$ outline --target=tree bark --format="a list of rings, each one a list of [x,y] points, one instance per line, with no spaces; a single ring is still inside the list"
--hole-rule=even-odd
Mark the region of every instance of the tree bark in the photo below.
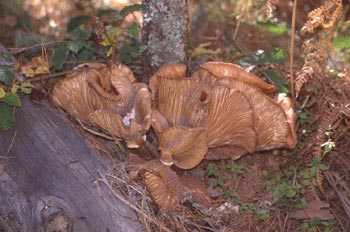
[[[14,126],[9,132],[0,132],[0,146],[1,162],[5,167],[5,172],[0,173],[0,231],[36,232],[47,231],[84,231],[89,232],[112,231],[137,231],[143,228],[138,222],[136,214],[128,207],[113,196],[109,192],[101,183],[100,190],[94,182],[98,177],[98,172],[109,173],[106,165],[96,153],[57,113],[45,107],[30,102],[26,96],[22,100],[23,106],[15,111],[16,122]],[[3,162],[7,156],[9,162]]]
[[[173,63],[185,63],[187,59],[187,53],[186,55],[187,48],[189,27],[188,24],[188,15],[187,0],[160,0],[156,1],[152,0],[142,0],[142,3],[147,7],[143,12],[142,39],[147,44],[147,49],[143,57],[143,82],[148,83],[150,77],[160,66]]]

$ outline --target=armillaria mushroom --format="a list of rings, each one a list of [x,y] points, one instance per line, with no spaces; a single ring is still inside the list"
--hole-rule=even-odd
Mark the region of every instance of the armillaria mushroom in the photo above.
[[[157,72],[151,79],[150,84],[154,103],[152,117],[152,124],[159,138],[159,146],[161,153],[161,161],[169,166],[173,163],[181,168],[187,169],[192,168],[201,161],[202,153],[196,156],[197,152],[207,152],[195,146],[196,142],[192,143],[180,138],[184,137],[198,140],[198,136],[193,136],[189,133],[184,135],[184,131],[190,131],[198,128],[202,131],[201,136],[206,139],[208,148],[221,148],[230,152],[229,158],[236,159],[247,153],[283,147],[291,148],[295,146],[296,138],[294,129],[295,115],[289,100],[286,96],[276,101],[269,96],[275,91],[275,87],[263,81],[254,75],[246,72],[238,66],[231,64],[214,62],[202,65],[199,70],[190,78],[182,77],[185,73],[184,66],[169,65]],[[189,160],[193,157],[196,162],[183,164],[173,157],[180,157]],[[217,159],[211,152],[206,158],[211,159]],[[174,72],[170,72],[173,66]],[[167,143],[161,141],[168,141]]]
[[[139,83],[135,83],[135,79],[131,70],[126,65],[113,65],[109,67],[103,64],[85,64],[79,66],[82,70],[65,78],[56,84],[53,90],[52,97],[53,102],[63,108],[75,118],[92,124],[105,130],[113,136],[124,139],[130,148],[137,148],[141,142],[145,139],[145,135],[150,126],[151,114],[151,97],[146,85]]]
[[[170,169],[169,167],[162,164],[158,161],[148,161],[142,165],[143,169],[142,173],[143,179],[147,189],[150,193],[155,202],[162,208],[167,211],[173,210],[179,202],[182,196],[183,191],[183,187],[177,176],[175,172]]]

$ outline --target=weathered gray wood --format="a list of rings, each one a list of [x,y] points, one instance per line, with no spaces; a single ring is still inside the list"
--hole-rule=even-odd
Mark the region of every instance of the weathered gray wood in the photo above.
[[[95,182],[98,170],[104,173],[108,172],[105,164],[80,136],[55,112],[47,108],[31,102],[24,96],[22,108],[16,109],[15,117],[16,121],[14,127],[8,132],[0,131],[0,156],[11,156],[4,174],[0,174],[0,220],[0,231],[4,231],[7,224],[7,231],[33,231],[37,232],[44,231],[55,231],[51,224],[46,222],[53,220],[64,221],[56,229],[61,227],[65,231],[97,231],[144,231],[139,223],[134,212],[121,202],[110,195],[107,189],[102,188],[103,198],[99,195]],[[111,211],[104,197],[120,212]],[[6,151],[12,146],[8,155]]]

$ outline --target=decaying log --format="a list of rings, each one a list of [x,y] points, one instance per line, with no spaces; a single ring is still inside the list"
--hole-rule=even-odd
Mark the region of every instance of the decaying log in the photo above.
[[[110,195],[108,189],[98,188],[95,182],[98,171],[104,173],[108,172],[106,165],[101,159],[77,133],[54,111],[29,101],[27,97],[22,98],[23,106],[15,111],[16,121],[14,127],[7,132],[0,131],[0,153],[2,164],[7,163],[4,172],[0,173],[0,231],[33,231],[37,232],[44,231],[133,231],[143,231],[142,226],[138,222],[136,214],[124,204]],[[3,162],[6,157],[9,162]]]

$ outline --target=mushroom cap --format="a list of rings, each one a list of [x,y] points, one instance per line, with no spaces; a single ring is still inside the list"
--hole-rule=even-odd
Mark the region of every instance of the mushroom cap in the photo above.
[[[205,120],[209,111],[209,104],[211,95],[211,91],[208,87],[188,78],[171,78],[159,76],[157,78],[157,85],[150,86],[153,93],[157,92],[154,99],[153,109],[159,111],[167,119],[169,126],[201,127],[205,124]]]
[[[239,66],[231,63],[217,62],[209,62],[200,66],[198,73],[193,76],[196,78],[200,78],[204,81],[208,75],[208,72],[213,75],[219,79],[227,78],[233,81],[238,81],[243,82],[250,85],[258,88],[266,93],[271,93],[276,91],[276,87],[265,82],[255,75],[251,73],[249,73]]]
[[[212,201],[210,197],[208,195],[203,185],[199,180],[194,177],[190,176],[179,176],[179,180],[184,187],[184,193],[186,192],[190,192],[192,197],[192,199],[190,199],[193,203],[197,203],[203,206],[208,208],[212,206]]]
[[[149,161],[144,164],[143,167],[144,172],[143,177],[144,182],[147,188],[155,202],[162,208],[167,211],[173,210],[176,206],[181,198],[183,191],[183,187],[176,174],[171,168],[162,164],[158,161]]]
[[[250,103],[252,107],[254,119],[253,118],[254,126],[257,136],[257,142],[256,149],[257,151],[266,150],[283,147],[287,145],[287,138],[291,133],[289,123],[288,125],[287,116],[282,107],[278,104],[271,98],[262,92],[257,90],[257,88],[253,88],[249,85],[245,83],[241,82],[231,82],[230,85],[233,88],[238,89],[245,94]]]
[[[157,134],[161,133],[168,129],[169,127],[169,125],[167,120],[159,111],[154,109],[152,112],[151,120],[152,126]]]
[[[210,103],[210,113],[206,127],[208,134],[208,143],[209,147],[227,146],[228,145],[234,146],[244,150],[247,152],[254,152],[257,140],[257,136],[254,127],[252,106],[244,94],[236,89],[230,89],[223,86],[215,86],[212,91],[212,100]]]
[[[114,65],[110,68],[103,64],[84,64],[78,66],[78,69],[84,67],[88,68],[67,77],[58,82],[55,86],[52,93],[52,98],[53,102],[63,108],[76,118],[81,120],[86,121],[89,114],[96,110],[102,109],[109,110],[122,114],[131,110],[133,103],[133,97],[134,93],[131,80],[135,79],[134,78],[129,68],[123,65],[121,66]]]
[[[174,126],[165,131],[158,136],[159,140],[159,148],[161,152],[161,156],[160,161],[166,165],[176,164],[175,165],[183,169],[190,169],[194,167],[200,163],[203,159],[207,151],[207,139],[208,135],[205,128],[189,128],[178,126]]]

